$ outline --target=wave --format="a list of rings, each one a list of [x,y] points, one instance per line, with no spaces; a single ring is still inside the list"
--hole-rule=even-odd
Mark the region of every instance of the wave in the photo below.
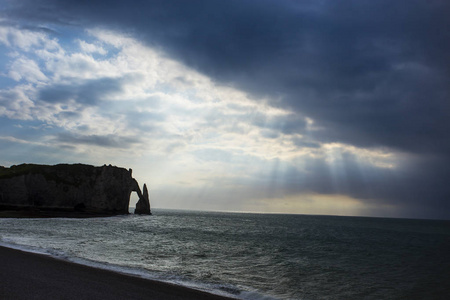
[[[196,282],[177,275],[157,272],[152,272],[148,270],[117,265],[104,262],[100,262],[67,255],[67,253],[53,249],[47,249],[30,246],[17,243],[15,240],[6,238],[0,238],[0,246],[25,252],[48,256],[56,259],[90,267],[109,271],[135,277],[172,284],[209,293],[230,298],[244,300],[276,300],[276,298],[265,296],[255,292],[246,291],[232,285],[222,284],[215,284]]]

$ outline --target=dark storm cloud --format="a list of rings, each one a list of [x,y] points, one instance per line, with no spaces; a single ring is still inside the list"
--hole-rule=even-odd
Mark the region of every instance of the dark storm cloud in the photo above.
[[[278,100],[272,104],[294,110],[298,115],[311,117],[319,130],[314,133],[317,142],[340,142],[361,147],[384,147],[411,154],[416,159],[407,167],[403,166],[401,178],[396,186],[391,176],[380,174],[378,169],[366,170],[373,198],[383,198],[396,203],[410,203],[412,207],[430,207],[449,211],[450,190],[443,181],[449,178],[450,128],[450,29],[450,1],[368,1],[292,1],[288,0],[234,1],[145,1],[137,3],[126,1],[50,1],[19,1],[7,9],[6,15],[21,19],[105,27],[130,32],[143,42],[161,48],[168,54],[220,82],[240,88],[256,96],[267,96]],[[327,167],[317,162],[312,176],[305,181],[316,190],[333,190],[329,184],[332,179],[325,171]],[[349,157],[346,164],[349,188],[343,192],[361,197],[361,173]],[[259,124],[288,133],[305,133],[304,119],[299,118],[297,126],[292,122],[278,128],[264,123]],[[294,178],[295,173],[285,179]]]

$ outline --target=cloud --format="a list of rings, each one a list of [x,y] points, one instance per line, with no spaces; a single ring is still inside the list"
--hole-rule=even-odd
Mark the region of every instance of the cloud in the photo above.
[[[99,79],[85,81],[79,84],[58,84],[40,89],[38,98],[39,100],[51,103],[65,103],[72,101],[85,105],[96,105],[100,101],[106,99],[110,96],[121,92],[122,83],[120,78],[103,78]]]
[[[47,31],[51,31],[46,29],[38,27],[33,26],[25,30],[17,26],[12,25],[5,22],[6,24],[0,24],[0,43],[5,45],[9,47],[13,47],[25,51],[30,51],[37,48],[40,49],[46,49],[50,51],[57,50],[58,46],[56,39],[48,39]]]
[[[44,82],[48,80],[46,76],[41,72],[39,67],[36,62],[30,59],[24,58],[19,58],[14,61],[10,67],[9,76],[15,80],[19,81],[23,79],[29,82],[35,83]]]
[[[137,137],[110,135],[101,136],[95,135],[73,135],[66,133],[62,133],[57,136],[57,141],[66,145],[77,145],[81,144],[88,145],[99,146],[109,148],[131,148],[135,144],[139,142],[139,140]]]
[[[187,148],[197,149],[202,146],[192,141],[213,140],[217,142],[216,136],[227,136],[225,144],[217,144],[217,147],[233,148],[237,151],[246,144],[243,135],[250,134],[255,138],[264,130],[292,134],[292,128],[305,126],[295,116],[287,117],[290,113],[279,108],[272,107],[263,101],[257,102],[249,98],[247,94],[232,88],[216,84],[206,77],[174,61],[128,37],[99,30],[91,30],[90,40],[99,45],[114,47],[113,53],[100,58],[66,49],[60,45],[56,45],[57,52],[37,52],[37,58],[40,62],[39,66],[26,56],[32,56],[32,48],[23,50],[20,59],[27,60],[34,69],[36,74],[42,74],[47,80],[44,84],[28,74],[23,77],[24,84],[15,86],[13,90],[3,90],[5,114],[10,117],[41,121],[76,134],[74,135],[58,135],[58,141],[78,140],[79,144],[108,145],[114,147],[119,144],[110,138],[112,134],[121,135],[133,133],[142,135],[142,140],[157,139],[158,151],[180,151]],[[267,138],[252,142],[253,146],[245,150],[252,155],[266,155],[258,144],[267,143]],[[30,109],[25,110],[23,105],[19,108],[20,94]],[[41,40],[53,40],[44,35]],[[25,32],[20,35],[33,34]],[[273,151],[268,148],[264,152]],[[236,147],[236,143],[243,144]]]
[[[26,120],[33,119],[32,115],[34,106],[34,102],[29,98],[28,94],[33,92],[33,88],[28,85],[20,85],[10,88],[0,90],[0,116],[7,116],[8,118]]]
[[[171,6],[159,1],[149,1],[139,6],[130,7],[123,1],[108,3],[98,0],[87,3],[50,1],[33,2],[27,9],[12,10],[14,16],[28,16],[29,9],[44,4],[52,8],[48,13],[58,11],[57,19],[94,26],[99,25],[117,29],[127,29],[149,45],[157,45],[176,59],[219,81],[228,83],[257,95],[265,95],[277,99],[300,114],[308,116],[327,129],[320,137],[325,140],[354,144],[362,147],[385,146],[407,151],[448,151],[449,143],[440,143],[448,129],[448,112],[445,108],[448,86],[449,66],[445,58],[450,46],[443,30],[450,25],[444,13],[449,11],[449,5],[444,2],[423,3],[416,1],[405,8],[403,4],[389,1],[346,1],[340,2],[324,1],[319,4],[309,1],[296,4],[291,1],[240,1],[188,3],[179,0]],[[50,14],[39,15],[44,20],[52,19]],[[416,143],[418,135],[425,143]],[[429,114],[435,117],[431,123]]]
[[[0,136],[0,140],[5,141],[16,143],[23,144],[30,144],[43,145],[42,143],[30,141],[28,140],[18,139],[14,137],[10,136]]]
[[[82,51],[88,53],[98,53],[102,55],[108,54],[107,53],[107,51],[102,47],[94,44],[88,43],[87,42],[82,40],[78,40],[78,42]]]

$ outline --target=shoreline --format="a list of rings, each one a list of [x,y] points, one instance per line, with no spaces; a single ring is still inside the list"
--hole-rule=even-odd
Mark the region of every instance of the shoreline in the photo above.
[[[0,246],[0,292],[0,299],[65,299],[69,300],[88,299],[103,299],[116,300],[123,299],[159,299],[178,300],[185,299],[226,300],[235,299],[177,285],[97,268],[58,259],[47,255],[28,252],[11,248]]]

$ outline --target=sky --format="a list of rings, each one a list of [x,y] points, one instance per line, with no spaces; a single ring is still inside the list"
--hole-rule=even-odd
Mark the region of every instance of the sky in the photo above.
[[[152,207],[202,210],[416,218],[450,219],[450,1],[326,0],[296,1],[291,0],[123,1],[89,0],[0,0],[0,165],[7,166],[23,163],[55,164],[62,163],[110,164],[133,169],[133,175],[141,184],[148,183]]]

